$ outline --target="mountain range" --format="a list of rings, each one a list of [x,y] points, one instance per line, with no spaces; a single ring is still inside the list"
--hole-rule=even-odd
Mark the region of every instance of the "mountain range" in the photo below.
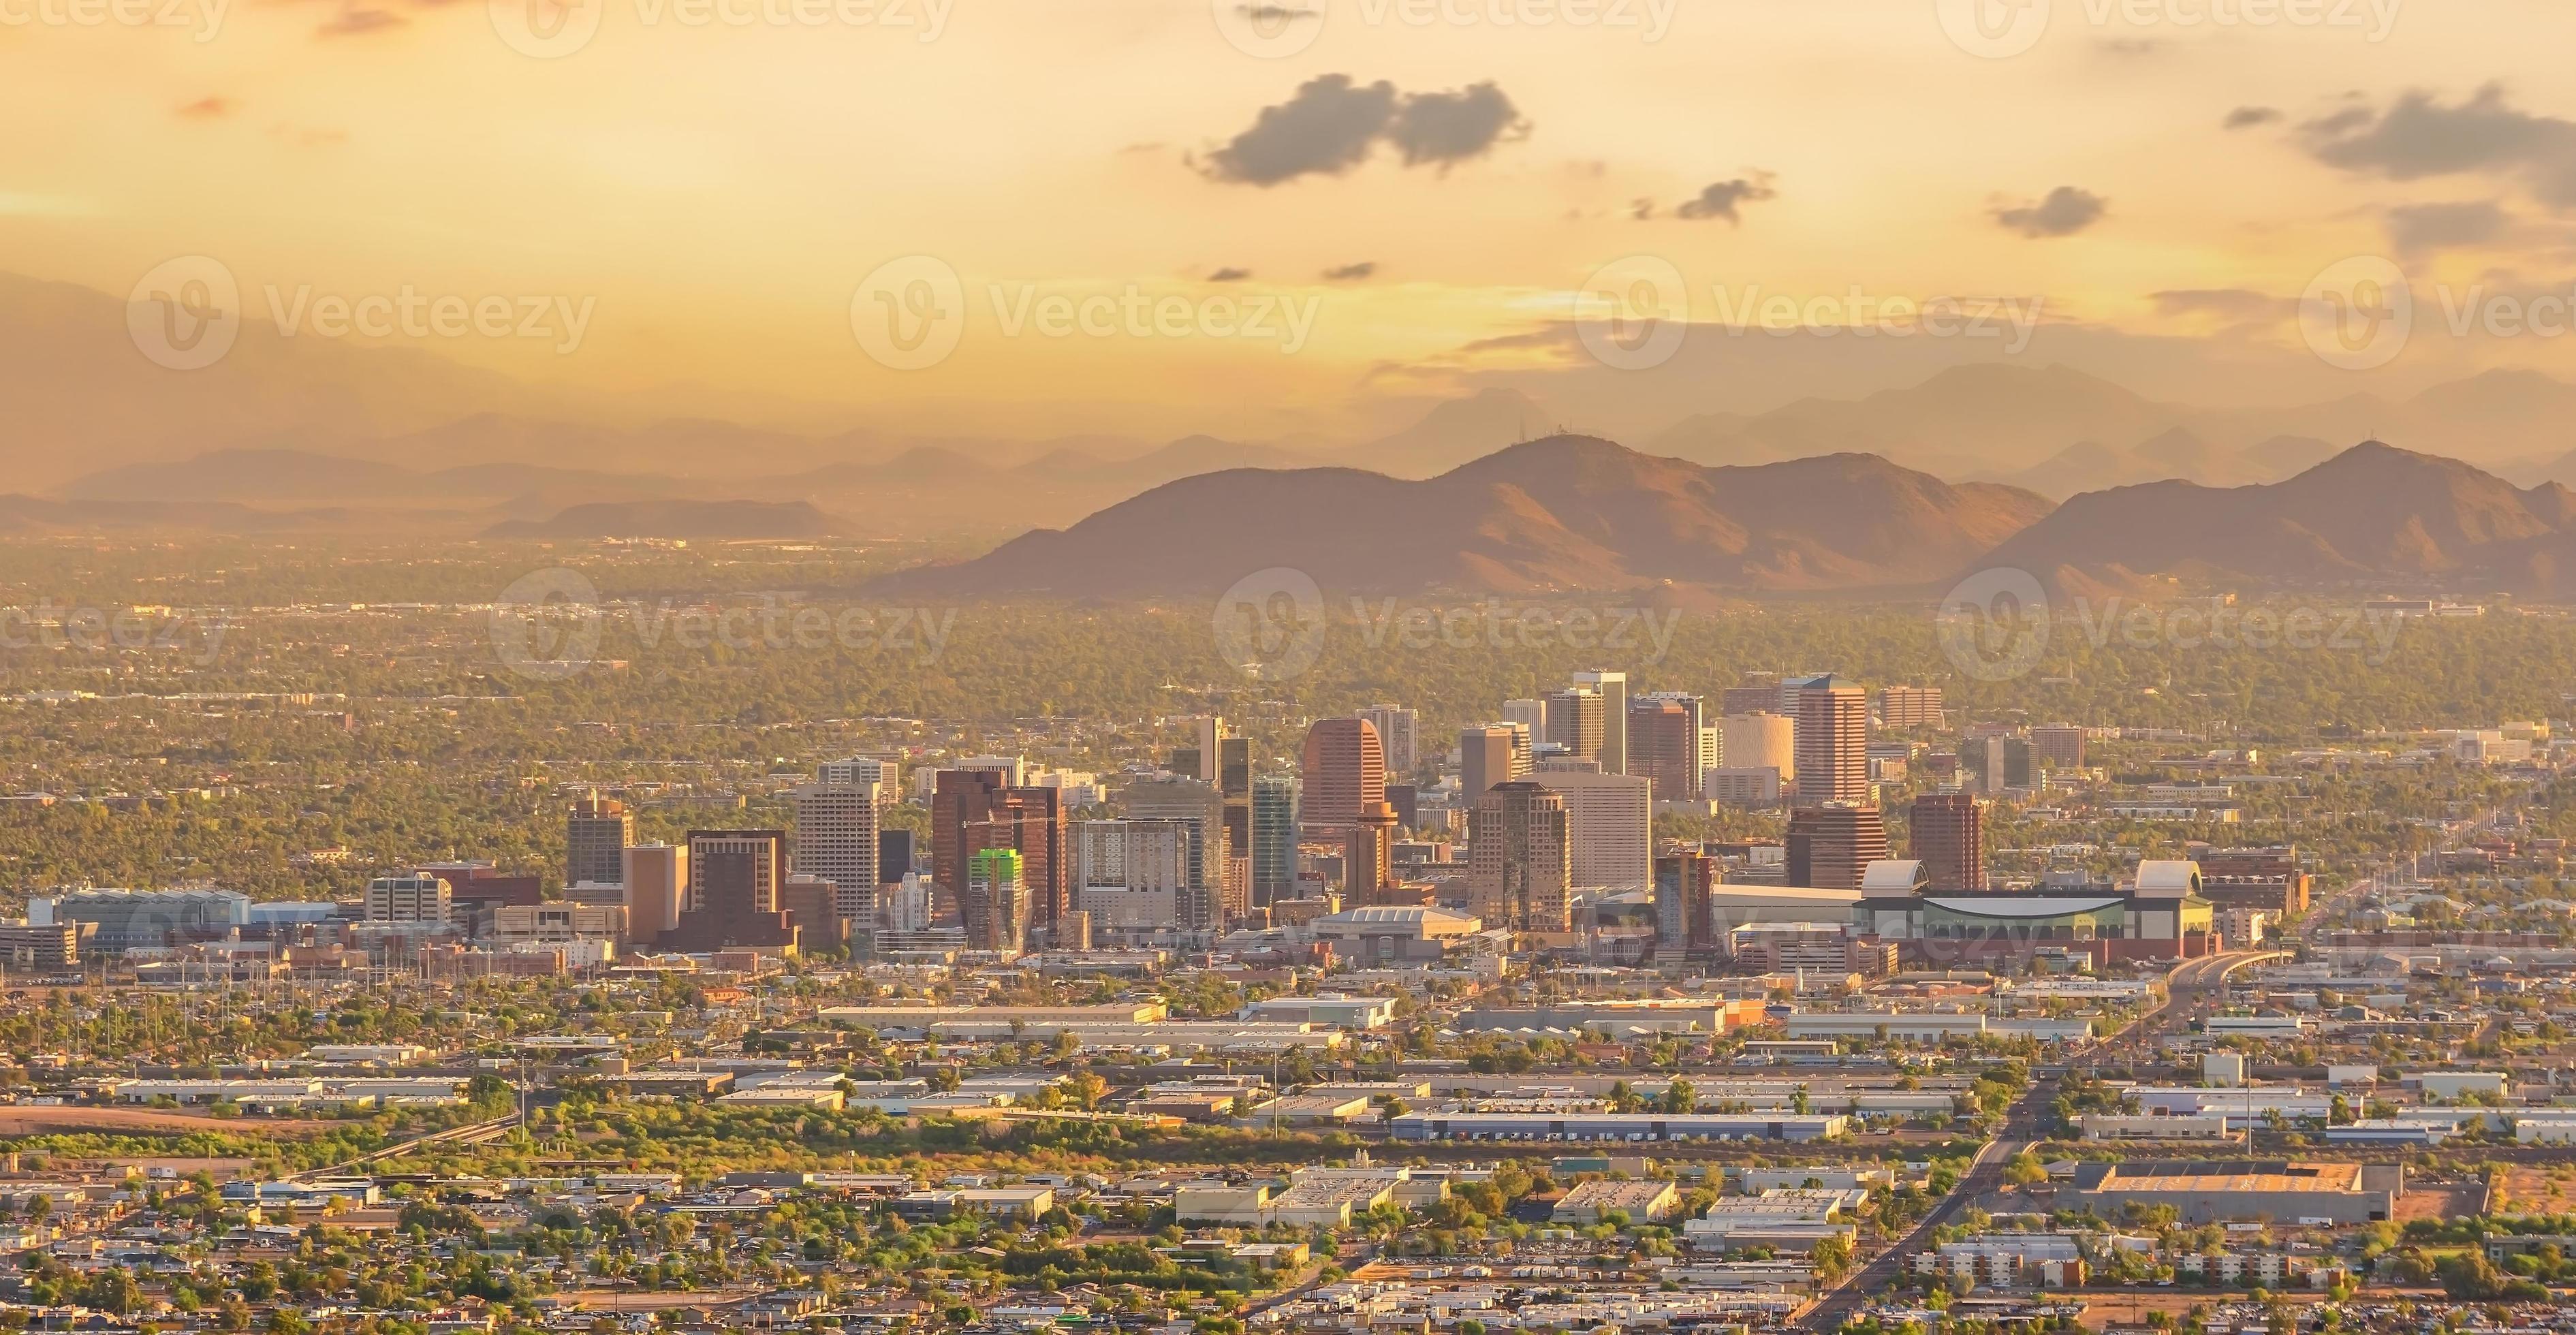
[[[2086,493],[2060,506],[2033,492],[1995,483],[1951,484],[1869,454],[1842,454],[1754,465],[1712,467],[1634,452],[1604,440],[1567,434],[1518,445],[1420,482],[1342,468],[1218,472],[1164,485],[1061,530],[1028,533],[975,560],[906,570],[881,581],[888,591],[955,597],[1127,598],[1204,595],[1272,567],[1300,570],[1328,590],[1539,594],[1676,588],[1721,594],[1934,593],[1977,569],[2023,568],[2064,591],[2441,584],[2553,596],[2576,589],[2576,493],[2555,482],[2523,488],[2464,463],[2368,441],[2276,482],[2222,488],[2169,480]]]

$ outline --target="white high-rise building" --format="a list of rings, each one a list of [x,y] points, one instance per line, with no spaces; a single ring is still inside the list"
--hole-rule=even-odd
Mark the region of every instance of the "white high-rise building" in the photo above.
[[[1358,717],[1367,720],[1375,727],[1380,738],[1386,767],[1390,776],[1403,776],[1408,783],[1420,760],[1417,736],[1418,715],[1416,710],[1389,703],[1376,705],[1357,711]]]
[[[450,918],[452,887],[446,879],[428,873],[374,878],[367,887],[364,900],[365,917],[370,921],[435,924],[446,924]]]
[[[1561,797],[1566,811],[1573,884],[1578,887],[1607,887],[1617,892],[1652,886],[1652,783],[1647,777],[1580,771],[1539,770],[1529,778]]]
[[[845,783],[821,782],[799,786],[790,792],[795,818],[791,852],[791,871],[829,881],[834,888],[834,916],[863,923],[873,922],[879,881],[878,844],[882,790],[877,780]]]

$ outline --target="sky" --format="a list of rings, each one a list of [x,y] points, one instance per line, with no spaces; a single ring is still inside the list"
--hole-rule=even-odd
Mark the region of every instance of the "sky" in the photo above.
[[[657,0],[391,0],[0,0],[0,269],[146,300],[137,283],[174,259],[220,265],[251,322],[296,322],[300,337],[402,343],[607,403],[815,426],[861,421],[1013,433],[1345,435],[1476,384],[1519,382],[1618,415],[1582,327],[1669,280],[1703,326],[1768,297],[1793,297],[1797,324],[1842,327],[1945,298],[2023,303],[2046,336],[1916,340],[1903,357],[1818,338],[1805,373],[1717,377],[1701,403],[1656,396],[1657,410],[1763,411],[1794,385],[1878,389],[1946,356],[2073,356],[2146,392],[2245,404],[2423,383],[2492,364],[2576,370],[2576,337],[2451,318],[2507,296],[2537,326],[2576,288],[2576,87],[2553,75],[2576,40],[2576,5],[2537,0],[1295,0]],[[307,323],[329,302],[409,294],[555,311],[539,328],[333,333]],[[2376,273],[2410,285],[2415,334],[2392,359],[2315,347],[2301,316],[2377,300]]]

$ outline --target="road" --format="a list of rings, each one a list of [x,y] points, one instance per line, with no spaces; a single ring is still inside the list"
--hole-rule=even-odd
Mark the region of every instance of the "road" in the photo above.
[[[1985,1144],[1955,1187],[1906,1234],[1821,1297],[1798,1323],[1808,1331],[1835,1332],[1876,1294],[1896,1284],[1907,1259],[1927,1247],[1932,1233],[1975,1200],[2001,1188],[2007,1164],[2044,1138],[2045,1118],[2059,1091],[2063,1075],[2041,1071],[2021,1098],[2009,1107],[1997,1137]],[[2167,974],[2165,999],[2068,1064],[2070,1072],[2102,1066],[2199,1013],[2213,996],[2223,998],[2226,978],[2236,970],[2261,960],[2287,957],[2286,952],[2234,951],[2183,962]]]

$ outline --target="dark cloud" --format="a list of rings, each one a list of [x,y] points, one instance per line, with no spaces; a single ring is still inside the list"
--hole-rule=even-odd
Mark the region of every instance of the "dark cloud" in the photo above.
[[[1744,203],[1766,201],[1777,198],[1771,175],[1756,172],[1751,178],[1738,178],[1709,185],[1695,198],[1679,205],[1676,211],[1679,217],[1694,220],[1720,218],[1740,226],[1739,206]]]
[[[2523,112],[2508,105],[2502,86],[2489,84],[2458,105],[2446,106],[2424,91],[2404,93],[2383,111],[2352,107],[2300,127],[2309,150],[2320,162],[2349,171],[2400,181],[2463,173],[2507,175],[2523,178],[2538,199],[2556,209],[2576,208],[2576,122]]]
[[[2229,113],[2222,123],[2222,128],[2232,131],[2246,129],[2279,122],[2284,119],[2284,113],[2275,108],[2249,105],[2236,108]]]
[[[326,37],[363,35],[406,25],[408,21],[388,10],[353,7],[343,9],[340,13],[317,29],[317,34]]]
[[[1207,281],[1213,283],[1229,283],[1246,281],[1253,277],[1252,271],[1246,268],[1228,266],[1219,268],[1209,275]]]
[[[1319,76],[1300,87],[1291,101],[1262,109],[1254,126],[1211,155],[1206,172],[1217,179],[1265,187],[1311,173],[1340,174],[1363,161],[1394,115],[1398,94],[1393,84],[1383,81],[1361,87],[1345,74]]]
[[[1364,261],[1329,268],[1323,271],[1322,277],[1327,281],[1342,282],[1364,281],[1373,277],[1379,266],[1374,262]]]
[[[2160,316],[2212,314],[2234,319],[2252,320],[2288,314],[2296,309],[2297,299],[2276,297],[2246,289],[2178,289],[2158,291],[2150,295]]]
[[[1527,133],[1528,124],[1494,83],[1481,83],[1457,92],[1405,95],[1385,80],[1362,86],[1346,75],[1332,74],[1310,80],[1287,102],[1262,109],[1254,126],[1209,155],[1201,170],[1212,179],[1267,187],[1310,174],[1338,175],[1361,164],[1381,139],[1397,148],[1407,166],[1432,164],[1444,167],[1483,155],[1498,142]]]
[[[2100,219],[2106,211],[2107,199],[2075,187],[2059,186],[2036,204],[1997,208],[1993,215],[2000,225],[2030,238],[2064,237],[2082,231]]]
[[[2501,207],[2489,200],[2400,206],[2389,210],[2385,221],[2392,241],[2401,252],[2413,254],[2455,246],[2483,244],[2494,239],[2503,231],[2508,219]]]
[[[184,118],[201,119],[211,119],[227,116],[234,110],[235,104],[228,99],[210,96],[177,108],[176,114]]]
[[[1505,138],[1526,134],[1528,126],[1508,96],[1490,81],[1457,92],[1410,95],[1404,98],[1387,133],[1389,139],[1402,153],[1407,166],[1429,164],[1448,165],[1482,156]]]

